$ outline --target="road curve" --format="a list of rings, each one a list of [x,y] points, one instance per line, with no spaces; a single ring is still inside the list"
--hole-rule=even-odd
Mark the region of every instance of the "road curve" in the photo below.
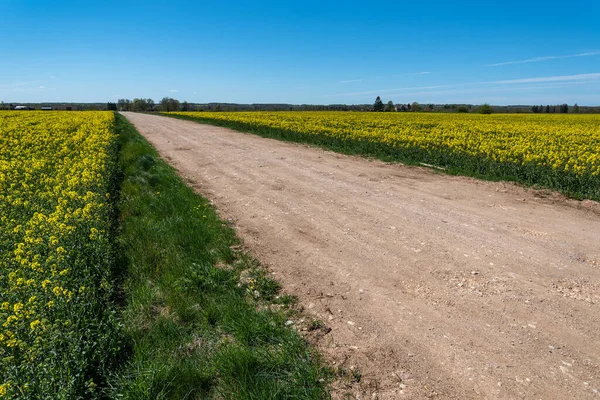
[[[597,202],[567,200],[558,194],[524,189],[515,185],[449,176],[426,169],[363,159],[191,122],[146,114],[122,113],[193,186],[212,201],[222,216],[230,218],[249,251],[268,267],[287,293],[298,295],[307,312],[321,319],[332,331],[316,340],[317,345],[335,365],[360,371],[361,381],[345,388],[340,382],[333,397],[340,397],[345,391],[381,399],[437,397],[447,399],[489,398],[494,399],[534,399],[599,398],[600,382],[600,208]]]

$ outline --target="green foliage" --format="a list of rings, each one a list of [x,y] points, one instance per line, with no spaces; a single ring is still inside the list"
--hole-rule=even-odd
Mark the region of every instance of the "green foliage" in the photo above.
[[[491,106],[489,104],[485,103],[484,104],[480,106],[478,111],[479,111],[480,114],[492,114],[493,110]]]
[[[116,161],[118,149],[112,113],[80,113],[73,116],[58,112],[33,112],[25,114],[9,114],[0,114],[0,272],[0,397],[27,399],[92,399],[100,397],[102,388],[119,351],[119,328],[114,305],[115,254],[113,238],[115,219],[113,203],[118,187]]]
[[[134,98],[130,106],[130,111],[137,111],[141,112],[152,111],[154,108],[155,104],[153,100],[151,99],[138,98]]]
[[[199,196],[177,176],[175,170],[162,161],[153,149],[123,117],[117,119],[122,147],[120,164],[124,174],[120,207],[122,223],[119,242],[124,252],[128,273],[122,291],[124,295],[123,323],[130,350],[126,363],[113,377],[107,397],[134,399],[319,399],[327,397],[326,388],[327,372],[297,332],[285,326],[286,315],[261,305],[269,299],[276,300],[280,285],[268,278],[253,260],[236,250],[239,243],[232,229],[221,221],[205,199]]]
[[[380,96],[377,96],[377,97],[374,104],[373,109],[376,112],[380,112],[384,111],[384,107],[385,107],[381,99],[380,100]]]
[[[180,103],[178,100],[168,97],[163,97],[165,98],[161,99],[160,106],[160,110],[164,112],[179,111],[180,111],[181,108]]]

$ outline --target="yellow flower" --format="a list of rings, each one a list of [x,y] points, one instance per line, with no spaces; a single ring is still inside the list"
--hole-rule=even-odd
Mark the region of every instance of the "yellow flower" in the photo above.
[[[10,388],[10,384],[6,383],[2,383],[4,384],[0,384],[0,397],[3,397],[7,395]]]

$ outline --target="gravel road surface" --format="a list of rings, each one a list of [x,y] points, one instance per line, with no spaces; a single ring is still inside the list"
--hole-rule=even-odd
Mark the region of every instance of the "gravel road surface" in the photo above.
[[[303,145],[287,143],[193,122],[136,113],[123,113],[194,188],[212,201],[223,217],[230,219],[252,255],[265,264],[287,293],[298,296],[307,313],[321,319],[332,331],[307,335],[331,362],[346,369],[359,383],[337,382],[334,398],[349,393],[361,398],[406,399],[435,397],[446,399],[585,399],[600,398],[600,207],[597,202],[568,200],[556,193],[527,189],[511,184],[448,176],[427,169],[346,156]]]

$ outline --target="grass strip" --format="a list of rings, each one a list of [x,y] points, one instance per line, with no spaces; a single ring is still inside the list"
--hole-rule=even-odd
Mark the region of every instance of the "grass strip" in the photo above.
[[[160,159],[157,153],[124,117],[117,115],[117,128],[121,142],[120,165],[123,175],[120,203],[120,227],[118,242],[122,252],[126,273],[122,286],[122,318],[127,352],[123,366],[112,378],[106,394],[109,398],[148,399],[316,399],[327,398],[328,369],[323,366],[316,354],[296,331],[285,325],[290,308],[271,306],[277,303],[289,304],[289,297],[278,295],[279,285],[268,279],[254,260],[237,250],[240,244],[233,230],[218,217],[208,201],[197,194],[178,177],[175,170]]]

